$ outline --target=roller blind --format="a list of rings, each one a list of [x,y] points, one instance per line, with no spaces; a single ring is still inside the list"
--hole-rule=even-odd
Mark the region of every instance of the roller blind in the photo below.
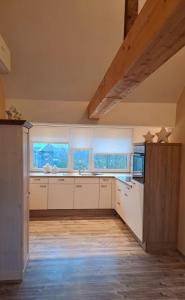
[[[108,128],[94,128],[93,143],[93,147],[95,152],[98,153],[128,153],[132,152],[132,129],[109,128]]]
[[[33,126],[30,131],[30,139],[31,141],[46,142],[69,142],[69,127],[49,126]]]
[[[94,128],[86,127],[77,127],[75,128],[71,128],[70,131],[70,144],[72,148],[92,148],[93,129]]]
[[[69,142],[71,148],[91,148],[97,153],[128,153],[132,152],[132,129],[119,128],[103,127],[80,127],[64,126],[34,125],[30,131],[30,140],[40,142]]]

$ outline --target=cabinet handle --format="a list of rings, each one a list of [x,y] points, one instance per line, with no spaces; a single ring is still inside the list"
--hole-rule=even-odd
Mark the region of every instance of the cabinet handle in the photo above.
[[[106,185],[101,185],[102,188],[106,188],[108,186]]]
[[[64,178],[60,178],[60,179],[57,180],[59,181],[64,181]]]
[[[40,185],[41,188],[46,188],[48,186],[44,185]]]
[[[118,205],[120,205],[120,202],[117,202]]]
[[[128,197],[128,194],[124,193],[125,196]]]
[[[40,181],[40,178],[34,178],[34,181]]]
[[[121,192],[121,189],[117,189],[117,191]]]
[[[103,178],[103,181],[106,182],[110,179],[107,179]]]
[[[83,186],[81,185],[76,185],[77,188],[81,188]]]

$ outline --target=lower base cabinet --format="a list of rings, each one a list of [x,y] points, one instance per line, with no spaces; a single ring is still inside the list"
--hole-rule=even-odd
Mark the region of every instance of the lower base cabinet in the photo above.
[[[73,201],[74,193],[74,185],[72,184],[64,184],[56,183],[52,183],[50,184],[49,184],[48,203],[48,209],[73,209]]]
[[[130,199],[128,199],[129,201],[129,215],[128,224],[132,230],[142,243],[143,239],[143,219],[144,199],[144,185],[137,182],[134,182],[130,191]]]
[[[85,184],[75,184],[74,201],[74,208],[77,209],[94,209],[98,208],[99,204],[99,184],[89,184],[83,183]]]
[[[30,186],[30,193],[29,208],[32,210],[40,210],[47,209],[48,205],[47,201],[48,193],[48,184],[40,183],[31,183]]]
[[[114,208],[112,192],[113,191],[111,178],[87,178],[81,177],[77,178],[71,177],[53,177],[49,178],[39,177],[31,177],[30,182],[30,210],[57,209],[109,209]]]
[[[101,183],[100,186],[100,190],[99,207],[101,209],[106,208],[108,209],[112,207],[112,188],[110,183],[106,184],[105,183]]]
[[[116,182],[116,189],[115,193],[116,191],[115,200],[115,209],[118,214],[124,221],[125,217],[124,219],[124,213],[121,203],[122,196],[121,191],[121,184],[122,186],[121,182],[117,181]]]
[[[117,181],[116,186],[116,210],[117,212],[124,221],[141,242],[143,241],[143,203],[144,199],[143,190],[143,185],[135,181],[132,182],[132,186],[130,186],[124,183]]]

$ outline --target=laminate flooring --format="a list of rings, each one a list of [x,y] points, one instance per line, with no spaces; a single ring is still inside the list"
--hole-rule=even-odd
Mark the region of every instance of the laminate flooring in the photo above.
[[[20,284],[0,284],[0,300],[116,300],[125,299],[133,300],[137,299],[142,300],[181,299],[185,299],[185,258],[175,251],[166,255],[150,255],[145,253],[138,244],[119,217],[113,216],[108,217],[84,218],[63,218],[56,220],[44,220],[30,222],[30,258],[28,266],[25,273],[24,281]]]

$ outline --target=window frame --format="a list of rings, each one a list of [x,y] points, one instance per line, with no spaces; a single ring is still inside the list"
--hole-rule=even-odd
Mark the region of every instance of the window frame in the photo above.
[[[56,141],[58,142],[42,141],[37,141],[33,140],[35,141],[31,141],[30,146],[30,171],[41,171],[44,169],[42,168],[37,168],[33,166],[33,144],[68,144],[69,149],[68,154],[68,159],[67,168],[58,168],[59,171],[67,171],[69,170],[70,162],[70,143],[68,142],[63,142],[65,141],[60,142]]]
[[[98,172],[109,173],[111,172],[116,173],[130,173],[131,171],[131,153],[124,153],[126,152],[121,153],[105,152],[107,153],[100,152],[102,153],[98,152],[94,152],[93,155],[93,168],[94,172]],[[128,168],[126,169],[101,169],[95,168],[95,155],[98,155],[96,154],[101,155],[127,155],[128,163]]]
[[[76,172],[79,170],[75,170],[73,166],[73,152],[76,150],[89,150],[89,169],[85,169],[85,171],[90,172],[94,172],[111,173],[130,173],[131,171],[131,153],[124,153],[126,152],[121,153],[105,152],[106,153],[101,152],[97,152],[92,148],[76,148],[78,147],[72,148],[70,146],[70,142],[63,142],[65,141],[59,142],[34,140],[30,142],[30,171],[33,172],[38,172],[43,170],[43,168],[35,168],[33,165],[33,144],[37,143],[38,144],[68,144],[68,163],[66,168],[58,168],[58,171],[61,172],[65,171],[66,172]],[[105,155],[127,155],[128,163],[128,169],[101,169],[95,168],[94,159],[96,154]]]

